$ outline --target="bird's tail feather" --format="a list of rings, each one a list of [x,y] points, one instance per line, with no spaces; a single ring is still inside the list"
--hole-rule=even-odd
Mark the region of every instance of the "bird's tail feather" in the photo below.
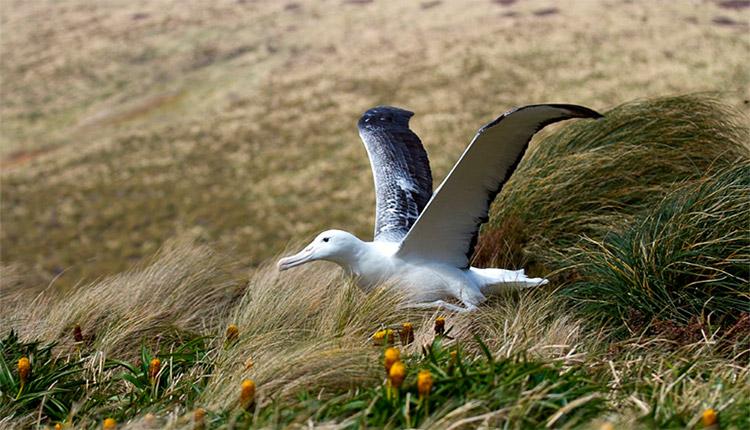
[[[524,270],[509,270],[493,268],[481,269],[475,268],[471,268],[470,273],[480,287],[481,292],[485,295],[499,294],[505,291],[539,286],[547,284],[548,280],[541,278],[530,278],[526,276]]]

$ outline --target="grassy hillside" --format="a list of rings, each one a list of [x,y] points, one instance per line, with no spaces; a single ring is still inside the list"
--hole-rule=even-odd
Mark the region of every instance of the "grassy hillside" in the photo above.
[[[151,2],[6,2],[0,5],[0,262],[0,427],[54,426],[100,429],[109,417],[122,428],[300,428],[413,427],[436,428],[700,428],[717,419],[721,429],[750,427],[750,229],[750,166],[748,29],[750,7],[727,1],[656,4],[645,1],[603,2],[494,1],[456,2],[311,1],[287,2],[225,1],[199,5],[167,0]],[[550,287],[494,298],[470,315],[400,309],[398,294],[386,285],[367,295],[323,263],[280,274],[271,264],[279,253],[325,228],[342,228],[370,238],[374,197],[368,163],[354,126],[361,111],[383,102],[415,110],[412,126],[424,141],[438,183],[481,124],[514,105],[551,101],[584,104],[607,114],[602,121],[569,121],[542,131],[493,207],[474,264],[524,268],[552,279]],[[397,346],[406,374],[397,391],[387,379],[382,363],[388,346]],[[432,386],[427,395],[419,371],[430,371]],[[447,333],[436,333],[437,317],[445,317]],[[413,342],[402,324],[413,326]]]
[[[555,174],[554,184],[582,185],[596,177],[603,194],[622,198],[597,211],[552,199],[536,201],[536,187],[517,179],[507,191],[512,198],[501,209],[527,215],[561,214],[572,228],[587,226],[577,237],[520,235],[511,228],[521,222],[488,225],[484,246],[494,242],[501,251],[491,257],[512,264],[511,256],[533,254],[537,268],[557,268],[556,285],[491,299],[476,312],[457,314],[399,308],[399,291],[386,284],[368,295],[327,265],[319,264],[280,274],[270,262],[254,270],[248,281],[236,280],[237,259],[189,241],[171,240],[153,260],[129,271],[63,292],[51,287],[40,294],[22,286],[23,274],[5,269],[2,358],[0,362],[0,408],[9,426],[58,423],[85,428],[99,426],[107,417],[129,428],[294,428],[316,423],[334,428],[377,427],[471,428],[479,423],[517,428],[597,428],[611,426],[654,428],[690,428],[719,419],[722,428],[744,428],[750,421],[750,277],[750,232],[748,128],[730,120],[732,113],[714,100],[693,96],[656,99],[617,107],[604,121],[572,123],[542,138],[520,171],[554,164],[561,154],[607,153],[620,163],[593,176],[590,162],[572,163]],[[624,180],[633,171],[625,156],[651,148],[662,150],[651,186],[646,182],[631,202],[637,182]],[[395,354],[386,347],[398,347],[403,378],[384,381],[383,357]],[[689,169],[681,169],[680,157],[698,140]],[[702,175],[684,173],[699,167],[700,154],[707,162]],[[652,112],[651,127],[640,126],[643,111]],[[546,252],[534,252],[536,242],[546,245]],[[680,140],[686,125],[696,129]],[[539,232],[555,232],[552,225]]]
[[[383,2],[216,2],[200,7],[179,2],[10,2],[2,8],[0,134],[2,153],[2,262],[19,266],[33,286],[47,286],[53,279],[60,288],[118,272],[154,253],[165,240],[178,234],[211,241],[234,253],[245,266],[254,266],[281,250],[289,240],[298,241],[332,225],[368,237],[371,233],[374,196],[367,159],[354,127],[360,113],[378,103],[404,106],[418,113],[411,122],[427,147],[438,182],[480,126],[514,105],[549,101],[575,102],[604,111],[632,99],[698,91],[720,91],[722,100],[747,113],[749,77],[745,59],[750,43],[745,36],[748,13],[711,2],[654,6],[649,2],[572,2],[562,5],[533,0],[505,5],[487,0],[471,2],[469,7],[451,2],[396,5]],[[733,19],[734,26],[715,22],[721,16]]]

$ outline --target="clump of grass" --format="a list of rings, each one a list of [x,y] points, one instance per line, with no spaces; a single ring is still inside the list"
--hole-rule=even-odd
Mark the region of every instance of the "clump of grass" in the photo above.
[[[207,339],[198,338],[170,346],[169,350],[155,354],[145,346],[141,348],[141,355],[137,362],[110,360],[121,372],[112,374],[112,380],[126,382],[125,389],[108,387],[109,392],[117,394],[108,405],[99,408],[97,412],[108,411],[110,415],[121,420],[125,420],[146,412],[158,412],[171,409],[189,410],[206,385],[207,381],[206,375],[210,374],[213,367],[212,360],[214,354]]]
[[[481,261],[515,266],[538,262],[550,269],[558,269],[564,266],[564,257],[583,235],[595,240],[602,240],[609,232],[625,229],[637,214],[655,204],[676,184],[698,179],[748,157],[748,129],[733,110],[715,99],[704,95],[686,95],[626,103],[606,112],[604,118],[596,121],[577,121],[568,123],[553,131],[546,130],[532,147],[494,205],[490,223],[485,230],[493,243],[479,247],[502,250],[501,256],[483,251],[484,259],[509,257],[523,261]],[[504,231],[503,237],[493,237],[491,231]],[[518,253],[519,246],[524,246],[528,253]],[[531,253],[535,256],[531,261],[525,261]],[[506,222],[512,224],[512,228],[503,227]]]
[[[256,403],[262,408],[274,400],[294,398],[302,392],[324,393],[323,396],[372,383],[382,377],[382,367],[378,366],[379,354],[385,346],[373,346],[371,337],[374,329],[399,326],[404,320],[415,321],[420,327],[424,315],[398,307],[401,297],[397,290],[385,286],[368,294],[344,279],[328,266],[319,265],[281,274],[273,267],[261,267],[250,281],[246,291],[228,317],[242,334],[232,345],[222,349],[218,357],[214,375],[200,401],[209,411],[227,409],[235,396],[234,391],[243,379],[253,379],[257,385]],[[252,366],[244,365],[251,358]]]
[[[465,356],[458,345],[446,346],[444,337],[436,336],[432,343],[424,348],[422,353],[413,354],[393,364],[387,381],[372,384],[325,401],[311,393],[301,396],[295,403],[269,407],[260,413],[254,425],[302,423],[311,418],[315,422],[334,424],[338,427],[389,428],[471,426],[481,423],[496,426],[506,425],[527,427],[575,425],[600,414],[604,408],[606,388],[595,382],[579,369],[566,369],[560,364],[545,363],[520,356],[494,357],[478,338],[479,348],[486,352],[480,357]]]
[[[203,338],[186,341],[158,354],[153,354],[149,348],[142,346],[140,359],[136,362],[108,359],[97,351],[67,355],[54,354],[55,343],[42,344],[38,341],[22,342],[12,330],[0,343],[2,350],[0,364],[0,413],[20,426],[28,427],[32,423],[64,423],[84,426],[107,417],[123,422],[145,413],[159,413],[169,410],[186,412],[205,387],[206,377],[212,370],[211,350]],[[13,365],[15,361],[20,362],[17,371]]]
[[[580,245],[580,251],[574,258],[583,279],[564,290],[590,312],[620,318],[627,326],[636,312],[646,323],[655,319],[687,323],[694,318],[719,322],[734,322],[744,313],[750,313],[750,231],[747,224],[750,219],[750,162],[742,161],[711,176],[678,188],[651,209],[641,214],[623,232],[613,232],[600,240],[589,239]]]
[[[75,359],[67,362],[56,359],[52,352],[54,344],[43,345],[38,342],[25,343],[20,341],[15,332],[11,331],[0,343],[1,354],[0,359],[0,412],[3,416],[30,415],[37,411],[45,416],[59,421],[65,419],[70,412],[73,402],[69,399],[79,399],[83,398],[87,388],[80,380],[85,371],[83,361]]]
[[[75,327],[79,326],[88,340],[88,347],[121,359],[137,357],[140,344],[146,339],[152,344],[169,343],[170,339],[191,339],[209,331],[222,321],[220,308],[227,306],[239,289],[228,274],[230,265],[208,248],[181,241],[176,241],[166,245],[160,254],[149,264],[60,295],[49,289],[36,297],[30,297],[24,290],[9,293],[8,301],[19,304],[9,309],[1,318],[6,322],[2,328],[21,327],[25,329],[19,334],[25,339],[38,339],[58,343],[58,348],[70,351],[81,346],[75,337]]]
[[[585,321],[582,315],[568,311],[560,312],[565,308],[558,293],[554,291],[528,290],[518,294],[510,294],[500,297],[495,297],[476,312],[469,316],[462,315],[453,319],[457,324],[469,327],[453,331],[465,339],[474,335],[479,336],[495,356],[511,357],[523,354],[527,357],[542,360],[559,360],[575,362],[582,359],[581,354],[592,349],[596,350],[606,337],[606,333],[599,327],[592,326]],[[467,344],[466,348],[471,348],[471,344]],[[478,349],[472,353],[480,353]]]
[[[602,363],[607,368],[606,372],[614,376],[610,384],[614,392],[611,408],[619,411],[618,428],[696,428],[706,410],[712,408],[723,429],[745,428],[750,420],[750,366],[745,358],[732,361],[717,357],[715,353],[716,339],[712,337],[695,343],[674,348],[670,341],[652,337],[637,339],[614,345],[609,359]]]

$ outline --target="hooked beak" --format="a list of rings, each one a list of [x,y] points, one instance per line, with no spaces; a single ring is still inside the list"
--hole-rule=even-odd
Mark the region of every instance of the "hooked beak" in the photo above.
[[[301,265],[311,260],[313,256],[313,247],[311,246],[306,248],[300,252],[294,255],[280,259],[277,264],[278,269],[282,271]]]

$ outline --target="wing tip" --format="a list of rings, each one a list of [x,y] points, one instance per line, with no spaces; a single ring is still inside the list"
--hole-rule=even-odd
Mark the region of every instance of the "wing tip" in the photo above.
[[[391,106],[381,105],[369,109],[363,113],[358,122],[358,128],[369,127],[378,127],[388,125],[394,126],[392,125],[408,127],[409,120],[415,114],[408,110]]]
[[[566,112],[554,121],[558,121],[576,118],[582,118],[599,119],[605,116],[592,109],[580,105],[551,103],[546,103],[544,104],[535,104],[516,107],[513,108],[504,113],[491,122],[482,127],[479,131],[481,133],[488,129],[493,127],[512,114],[526,109],[543,107],[559,109]]]
[[[575,118],[589,118],[596,119],[603,118],[604,115],[594,110],[584,106],[571,104],[547,104],[545,105],[566,110],[570,112]]]

